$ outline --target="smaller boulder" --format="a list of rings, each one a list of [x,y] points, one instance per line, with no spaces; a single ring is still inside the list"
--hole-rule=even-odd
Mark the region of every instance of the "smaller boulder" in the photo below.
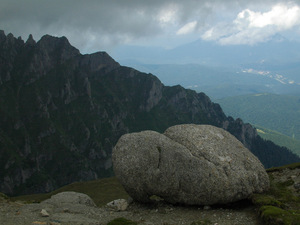
[[[51,196],[51,198],[44,201],[42,202],[45,203],[53,205],[61,205],[65,204],[78,205],[82,205],[96,207],[96,205],[91,198],[87,195],[82,193],[72,192],[62,192],[55,195]]]

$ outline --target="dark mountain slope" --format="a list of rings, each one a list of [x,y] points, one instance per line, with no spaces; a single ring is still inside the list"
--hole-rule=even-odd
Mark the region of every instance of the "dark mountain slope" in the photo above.
[[[259,157],[266,167],[276,166],[290,163],[300,160],[296,156],[286,149],[260,139],[252,126],[241,121],[226,117],[219,105],[212,103],[208,97],[204,94],[185,89],[179,86],[171,87],[165,87],[154,75],[142,73],[131,68],[121,66],[106,53],[100,52],[89,55],[81,55],[78,50],[71,46],[65,37],[57,38],[46,35],[37,43],[30,37],[25,43],[21,38],[15,39],[12,34],[6,36],[2,30],[0,34],[0,191],[9,194],[45,192],[74,181],[89,180],[112,175],[111,151],[120,136],[125,133],[147,129],[153,129],[161,132],[171,125],[183,123],[199,123],[212,124],[227,129],[238,138]]]

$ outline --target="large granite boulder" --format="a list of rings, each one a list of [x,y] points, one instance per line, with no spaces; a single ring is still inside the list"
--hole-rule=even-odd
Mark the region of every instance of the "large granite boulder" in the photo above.
[[[247,198],[254,192],[259,193],[269,189],[269,178],[263,166],[258,159],[233,136],[223,129],[208,125],[190,125],[179,125],[168,128],[163,135],[153,131],[145,131],[138,133],[125,134],[121,137],[113,150],[112,158],[115,174],[130,196],[135,200],[142,202],[149,202],[152,195],[158,196],[171,203],[181,203],[191,205],[207,205],[228,203]]]

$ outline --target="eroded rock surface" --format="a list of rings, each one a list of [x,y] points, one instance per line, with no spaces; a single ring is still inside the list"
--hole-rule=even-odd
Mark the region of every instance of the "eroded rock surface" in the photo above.
[[[171,127],[162,134],[152,131],[145,131],[138,133],[125,134],[121,137],[113,150],[113,164],[115,173],[125,189],[133,199],[142,202],[150,202],[149,198],[154,195],[158,196],[171,203],[181,203],[191,205],[204,205],[223,204],[233,202],[247,198],[253,193],[260,193],[269,188],[269,178],[264,168],[258,159],[233,136],[223,129],[208,125],[197,125],[190,124],[186,125],[179,125]]]

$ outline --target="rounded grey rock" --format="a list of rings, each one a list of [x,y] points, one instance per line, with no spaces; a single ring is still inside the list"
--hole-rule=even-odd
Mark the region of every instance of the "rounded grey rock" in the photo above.
[[[51,198],[44,201],[43,202],[44,204],[59,205],[67,204],[74,205],[82,205],[96,207],[96,206],[94,202],[88,195],[81,193],[69,191],[67,192],[62,192],[55,195],[51,196]]]
[[[115,174],[129,195],[135,200],[142,202],[149,202],[152,195],[158,196],[168,202],[173,203],[181,203],[191,205],[204,205],[223,204],[232,202],[247,198],[253,193],[261,193],[269,188],[269,178],[261,162],[232,135],[223,129],[208,125],[197,125],[190,124],[186,125],[179,125],[168,128],[164,134],[152,131],[145,131],[137,133],[126,134],[121,137],[114,148],[112,154],[113,166]]]

